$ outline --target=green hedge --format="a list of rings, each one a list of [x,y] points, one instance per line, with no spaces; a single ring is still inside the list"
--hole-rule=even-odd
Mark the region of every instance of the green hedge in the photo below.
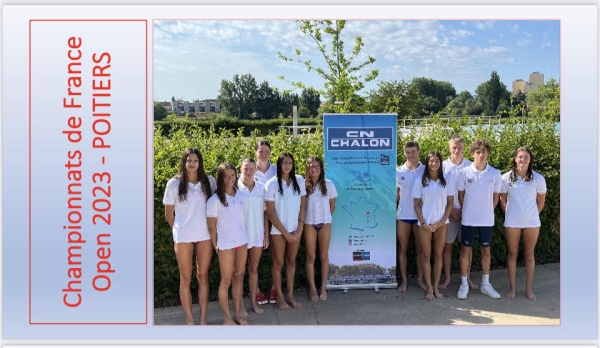
[[[162,120],[154,122],[155,128],[155,132],[159,130],[163,136],[168,136],[173,128],[179,129],[181,127],[193,129],[199,127],[208,131],[212,126],[217,133],[226,130],[235,130],[242,129],[243,136],[249,136],[254,132],[261,136],[265,136],[282,126],[288,127],[293,125],[293,120],[290,118],[264,120],[241,120],[228,117],[220,116],[212,120],[194,119],[184,119]],[[298,118],[298,126],[310,126],[322,123],[320,119],[310,118]],[[301,129],[301,133],[315,133],[315,128]],[[156,126],[161,126],[157,130]]]
[[[226,160],[237,165],[245,157],[253,157],[254,145],[258,139],[268,139],[272,146],[272,162],[283,151],[291,152],[296,160],[299,174],[303,175],[303,162],[309,155],[323,156],[323,132],[321,126],[312,133],[294,137],[287,131],[270,132],[266,137],[258,127],[246,135],[246,128],[235,131],[213,125],[207,127],[195,122],[170,122],[167,130],[164,123],[156,122],[154,140],[154,285],[155,307],[178,303],[179,274],[174,251],[171,231],[165,220],[162,200],[166,181],[176,173],[181,153],[188,147],[198,147],[203,155],[206,171],[215,177],[217,165]],[[421,161],[425,160],[426,152],[437,149],[445,157],[449,156],[447,140],[452,134],[461,134],[466,140],[466,157],[469,158],[468,144],[475,139],[486,138],[493,147],[488,162],[502,172],[509,170],[514,150],[523,145],[530,147],[534,156],[534,169],[545,176],[548,189],[545,207],[541,214],[542,227],[536,249],[536,261],[540,263],[558,262],[560,258],[559,251],[559,205],[560,199],[559,138],[552,121],[544,119],[527,119],[522,127],[520,118],[503,119],[503,125],[496,128],[482,125],[463,127],[460,119],[450,123],[433,120],[429,120],[427,128],[421,128],[419,134],[414,130],[406,136],[398,135],[398,149],[403,149],[404,142],[416,139],[422,148]],[[496,210],[496,220],[492,258],[492,268],[500,268],[506,265],[507,249],[503,233],[503,214],[499,206]],[[264,251],[259,268],[259,285],[262,290],[268,290],[271,285],[270,265],[271,261],[269,251]],[[213,254],[209,273],[210,299],[216,301],[220,275],[217,255]],[[300,288],[308,288],[304,264],[306,256],[303,240],[298,254],[295,284]],[[453,252],[453,271],[459,271],[458,259],[459,247],[454,247]],[[479,268],[479,248],[474,247],[473,271]],[[409,274],[416,274],[416,266],[411,260],[407,266]],[[320,267],[318,259],[315,268],[315,278],[318,284],[320,277]],[[409,247],[408,259],[415,260],[414,247]],[[403,152],[398,150],[398,163],[404,163]],[[193,278],[192,288],[197,288],[197,281]],[[245,279],[245,294],[249,293]]]

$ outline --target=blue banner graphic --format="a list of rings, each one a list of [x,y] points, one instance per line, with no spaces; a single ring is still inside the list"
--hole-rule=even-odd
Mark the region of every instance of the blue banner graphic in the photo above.
[[[333,216],[331,241],[329,252],[330,268],[327,289],[373,288],[396,287],[396,211],[395,174],[397,157],[396,114],[324,114],[324,124],[326,177],[334,183],[338,192],[336,207]]]

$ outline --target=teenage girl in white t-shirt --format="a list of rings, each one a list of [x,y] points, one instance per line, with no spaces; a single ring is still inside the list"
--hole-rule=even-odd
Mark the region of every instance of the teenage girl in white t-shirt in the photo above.
[[[277,167],[270,162],[271,151],[271,147],[269,142],[265,140],[259,140],[255,147],[255,155],[257,159],[257,170],[254,176],[257,181],[266,184],[267,181],[276,175],[277,171]]]
[[[208,271],[212,256],[212,247],[207,225],[206,212],[206,202],[215,190],[216,184],[214,179],[205,173],[202,156],[197,148],[188,148],[182,154],[178,174],[167,182],[164,195],[165,217],[172,230],[174,242],[174,247],[180,274],[180,282],[179,293],[187,324],[192,326],[194,322],[192,314],[192,301],[190,288],[193,264],[193,253],[196,252],[197,276],[199,285],[200,325],[207,325],[206,316],[208,301]]]
[[[267,249],[269,245],[269,239],[268,220],[266,216],[266,207],[264,199],[265,191],[265,185],[255,180],[255,173],[257,170],[256,162],[250,158],[246,158],[242,160],[240,171],[242,176],[237,183],[240,191],[246,193],[249,197],[248,204],[245,205],[245,226],[248,237],[248,252],[249,256],[248,269],[248,277],[251,307],[258,315],[264,311],[258,305],[268,303],[268,300],[260,290],[258,284],[258,267],[262,255],[263,249]]]
[[[298,308],[302,305],[294,299],[293,295],[296,264],[296,258],[301,239],[305,219],[306,193],[304,180],[300,175],[296,175],[294,160],[291,154],[282,152],[277,161],[277,175],[267,182],[265,199],[268,217],[272,225],[270,232],[271,236],[271,246],[273,258],[272,271],[274,286],[276,293],[276,303],[281,310],[290,310],[290,305],[294,308]],[[287,303],[283,296],[281,272],[285,256],[286,266],[287,292]]]
[[[327,299],[326,287],[329,268],[328,250],[330,246],[332,214],[335,208],[337,193],[335,186],[330,180],[325,179],[323,163],[321,159],[316,157],[309,157],[306,163],[306,173],[305,177],[307,197],[307,207],[306,218],[304,228],[304,234],[306,246],[306,271],[309,284],[309,296],[312,301],[321,301]],[[316,250],[317,240],[319,245],[321,268],[321,290],[319,295],[317,293],[314,276],[314,265],[316,257]]]
[[[439,285],[443,264],[443,252],[446,238],[448,219],[452,210],[455,191],[453,179],[443,175],[442,162],[442,157],[440,153],[434,151],[428,153],[425,163],[425,169],[421,178],[417,178],[414,183],[412,195],[419,226],[419,239],[421,243],[423,255],[422,261],[425,281],[427,288],[426,298],[430,300],[436,298],[440,299],[445,296],[439,291]],[[433,238],[434,248],[434,283],[432,288],[431,279],[431,243]]]
[[[506,297],[514,300],[516,289],[516,262],[521,234],[523,234],[523,242],[526,265],[526,293],[528,298],[533,301],[537,299],[532,290],[532,283],[535,265],[534,250],[539,235],[540,223],[539,215],[544,206],[546,194],[546,185],[544,177],[540,174],[532,170],[533,162],[533,157],[530,150],[526,147],[520,147],[514,154],[511,170],[502,176],[502,190],[499,198],[501,206],[505,214],[505,235],[508,247],[508,256],[507,265],[509,277],[510,287]]]
[[[240,310],[242,299],[243,281],[247,256],[247,246],[248,240],[244,224],[244,207],[247,203],[249,197],[237,189],[237,170],[231,163],[221,163],[217,170],[217,190],[207,203],[207,210],[208,226],[212,243],[218,254],[221,279],[218,294],[220,305],[224,315],[224,325],[248,325],[247,321],[242,317]],[[229,289],[231,285],[234,311],[234,316],[232,320],[229,310]]]

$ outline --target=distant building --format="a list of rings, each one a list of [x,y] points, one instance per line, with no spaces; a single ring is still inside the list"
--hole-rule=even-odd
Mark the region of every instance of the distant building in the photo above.
[[[173,112],[177,114],[184,114],[198,112],[207,112],[220,113],[221,111],[219,102],[215,99],[196,100],[192,101],[194,102],[186,101],[180,99],[173,102],[165,102],[161,103],[168,111]],[[170,106],[168,108],[162,104],[167,104]]]
[[[165,108],[167,112],[172,112],[173,110],[172,103],[170,102],[159,102],[159,104]]]
[[[536,71],[531,73],[529,77],[529,81],[525,81],[522,79],[518,79],[513,81],[512,90],[512,94],[513,96],[517,95],[519,91],[525,94],[540,87],[540,86],[544,85],[544,74],[540,74],[540,73]]]

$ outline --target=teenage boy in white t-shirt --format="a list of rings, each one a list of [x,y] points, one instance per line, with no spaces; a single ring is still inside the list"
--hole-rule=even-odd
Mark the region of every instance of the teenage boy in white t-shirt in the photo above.
[[[460,171],[457,182],[458,198],[462,210],[461,243],[460,261],[462,282],[456,297],[460,299],[466,299],[469,292],[469,287],[467,279],[472,251],[476,233],[479,232],[479,241],[481,253],[481,266],[483,273],[480,291],[484,294],[496,299],[502,297],[494,289],[489,282],[489,274],[491,259],[490,246],[492,242],[494,222],[494,210],[498,202],[502,186],[501,173],[486,162],[491,150],[491,145],[485,140],[478,140],[470,145],[470,152],[474,159],[473,163]]]
[[[419,238],[419,228],[417,224],[418,220],[414,206],[414,201],[412,194],[414,180],[418,177],[422,177],[425,166],[419,162],[419,157],[420,151],[418,142],[410,141],[405,144],[404,150],[404,154],[407,160],[403,165],[397,168],[396,173],[397,197],[398,204],[397,213],[397,234],[400,246],[399,251],[399,265],[402,281],[397,291],[405,292],[407,287],[407,258],[406,254],[411,232],[414,236],[417,255],[417,281],[419,286],[426,292],[427,288],[423,280],[422,259],[422,250]]]
[[[453,203],[453,208],[450,215],[443,255],[443,266],[445,278],[444,283],[440,285],[440,289],[444,289],[450,284],[451,280],[450,274],[451,268],[451,262],[452,250],[454,243],[457,237],[460,243],[461,215],[461,211],[457,193],[455,192]],[[463,154],[465,146],[463,137],[454,134],[449,140],[449,145],[450,157],[443,162],[442,165],[444,174],[449,175],[455,188],[459,171],[473,163],[465,158]],[[478,289],[477,285],[471,281],[469,274],[467,280],[471,289]],[[471,259],[469,259],[469,270],[471,263]]]

